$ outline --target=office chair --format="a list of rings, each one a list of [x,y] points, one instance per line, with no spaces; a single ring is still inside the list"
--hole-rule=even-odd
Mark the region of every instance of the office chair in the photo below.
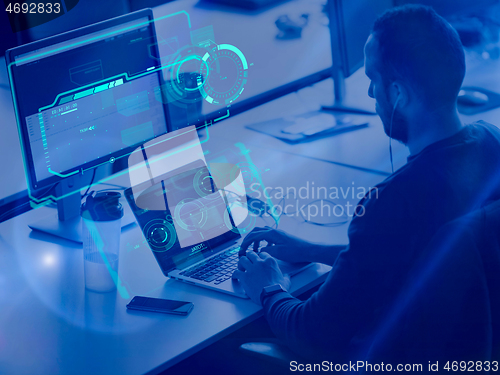
[[[425,367],[429,361],[440,361],[443,367],[446,361],[487,361],[500,360],[500,200],[479,210],[448,223],[439,230],[416,262],[400,295],[388,310],[378,327],[371,346],[367,352],[367,360],[373,363],[382,360],[386,363],[414,363],[417,358]],[[245,343],[240,348],[244,353],[288,367],[291,360],[301,363],[309,363],[277,341],[272,343]]]

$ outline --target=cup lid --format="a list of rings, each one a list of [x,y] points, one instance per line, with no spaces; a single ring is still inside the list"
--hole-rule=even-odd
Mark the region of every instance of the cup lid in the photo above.
[[[105,192],[97,192],[99,193],[89,195],[84,203],[82,204],[80,213],[84,219],[96,221],[111,221],[119,219],[123,216],[123,208],[119,200],[121,196],[120,192],[107,191]]]

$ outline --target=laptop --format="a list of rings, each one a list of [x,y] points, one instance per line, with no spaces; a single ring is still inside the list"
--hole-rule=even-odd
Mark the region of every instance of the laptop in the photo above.
[[[130,206],[148,244],[165,276],[184,282],[243,298],[248,298],[239,282],[232,279],[232,274],[237,267],[239,247],[242,237],[234,223],[224,190],[217,189],[204,162],[200,160],[175,170],[156,180],[158,183],[125,189],[125,196]],[[306,263],[294,264],[278,261],[280,268],[285,275],[292,276],[311,264]]]

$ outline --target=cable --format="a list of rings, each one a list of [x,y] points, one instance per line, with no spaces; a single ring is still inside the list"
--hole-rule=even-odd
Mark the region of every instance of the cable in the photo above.
[[[110,189],[98,190],[101,191],[114,191],[118,189],[119,190],[124,190],[128,188],[120,185],[108,183],[98,183],[98,185],[103,185],[115,187],[115,189]],[[93,171],[93,173],[92,178],[86,191],[82,196],[82,200],[83,199],[88,195],[89,195],[89,191],[94,181],[96,173],[96,167]],[[95,191],[93,190],[90,194],[91,194]]]
[[[398,94],[398,96],[394,105],[391,117],[390,126],[389,140],[389,144],[390,160],[392,173],[394,173],[393,157],[392,146],[392,134],[393,122],[395,111],[397,107],[397,105],[400,99],[400,94]]]
[[[43,196],[50,192],[53,189],[60,183],[58,182],[56,182],[49,186],[46,190],[41,193],[37,194],[39,196]]]
[[[326,227],[334,227],[343,225],[348,223],[349,221],[350,220],[345,220],[328,223],[321,223],[306,219],[302,211],[303,210],[299,210],[299,213],[304,221],[307,223],[314,225]],[[343,207],[341,205],[337,204],[330,200],[318,199],[317,199],[305,205],[303,208],[305,208],[317,202],[327,202],[333,205],[334,208],[338,206]],[[345,214],[340,215],[345,217]]]
[[[299,213],[304,222],[313,225],[328,227],[334,227],[343,225],[349,223],[348,219],[326,223],[317,222],[306,218],[302,210],[318,202],[325,202],[331,204],[334,208],[338,206],[343,207],[331,200],[325,199],[317,199],[305,205],[299,210],[292,212],[285,212],[286,200],[288,198],[288,194],[279,199],[281,200],[273,207],[281,207],[281,212],[277,219],[275,219],[273,225],[274,229],[278,229],[279,222],[282,216],[292,216],[295,214]],[[235,201],[241,202],[242,198],[246,197],[247,210],[251,211],[252,213],[257,212],[256,215],[264,219],[264,215],[266,214],[274,218],[274,217],[270,211],[270,207],[264,202],[259,199],[253,198],[247,195],[240,195],[232,191],[220,189],[226,193],[230,193],[238,198],[233,201],[227,203],[231,204],[237,202]],[[260,208],[253,211],[247,207],[250,206],[253,210],[252,201],[260,201]],[[277,188],[271,188],[269,195],[272,195],[272,192]],[[346,217],[345,212],[340,217]],[[295,200],[298,199],[294,196]]]
[[[94,168],[93,171],[92,177],[87,189],[83,196],[80,198],[83,199],[87,196],[92,185],[93,184],[96,173],[96,169],[98,168]]]
[[[279,221],[283,215],[288,216],[293,216],[298,213],[304,222],[314,225],[326,227],[334,227],[346,224],[350,221],[348,219],[326,223],[322,223],[307,219],[302,210],[318,202],[325,202],[331,204],[334,208],[338,206],[343,207],[331,200],[325,199],[317,199],[301,207],[301,209],[293,212],[285,212],[286,203],[286,199],[289,199],[288,194],[282,197],[278,203],[273,207],[281,207],[281,212],[279,216],[278,215],[278,220],[275,220],[274,228],[278,230]],[[260,213],[258,216],[263,218],[265,213],[269,215],[269,216],[273,217],[269,211],[268,207],[266,203],[259,200],[265,208],[260,211]],[[345,212],[340,216],[345,218]],[[272,195],[272,191],[276,188],[272,188],[270,195]],[[297,200],[294,194],[294,199]]]

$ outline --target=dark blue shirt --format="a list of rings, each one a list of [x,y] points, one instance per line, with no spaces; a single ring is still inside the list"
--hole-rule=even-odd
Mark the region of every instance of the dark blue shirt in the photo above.
[[[378,194],[367,195],[360,203],[366,208],[364,215],[353,218],[348,231],[349,247],[339,255],[322,287],[307,300],[303,302],[286,293],[279,293],[265,300],[264,308],[265,314],[274,333],[298,353],[305,357],[321,360],[340,361],[365,359],[372,343],[379,333],[381,323],[387,316],[402,286],[406,282],[412,266],[438,229],[448,222],[485,205],[488,201],[500,199],[500,129],[482,121],[467,126],[453,136],[430,145],[416,155],[409,157],[407,164],[377,186]]]

